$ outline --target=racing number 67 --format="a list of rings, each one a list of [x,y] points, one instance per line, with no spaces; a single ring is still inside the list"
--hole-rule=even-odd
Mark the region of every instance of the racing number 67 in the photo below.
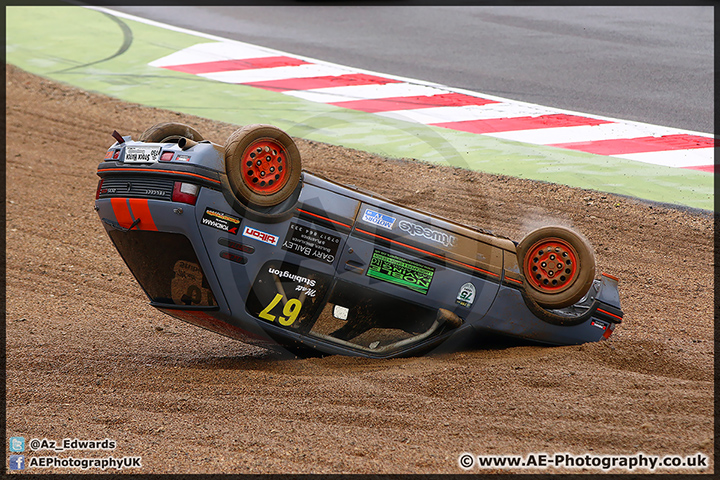
[[[289,299],[283,307],[282,312],[284,316],[279,316],[278,323],[283,326],[291,326],[297,318],[302,308],[302,304],[300,300],[296,299]],[[278,304],[282,300],[283,296],[278,293],[272,300],[259,314],[259,318],[272,322],[276,320],[276,316],[270,313]]]

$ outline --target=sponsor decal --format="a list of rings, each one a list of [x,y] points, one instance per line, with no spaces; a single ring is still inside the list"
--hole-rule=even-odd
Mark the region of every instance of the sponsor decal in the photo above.
[[[377,212],[370,209],[366,209],[362,217],[362,220],[367,223],[373,224],[380,227],[390,230],[391,231],[397,218]]]
[[[326,233],[301,225],[295,223],[291,223],[287,233],[286,238],[282,245],[282,249],[288,251],[329,264],[334,262],[340,242],[341,238],[330,234]]]
[[[475,299],[476,293],[476,288],[472,283],[468,282],[461,286],[461,287],[456,298],[456,303],[464,307],[468,307],[472,305]]]
[[[401,220],[398,224],[400,230],[416,237],[423,237],[431,241],[442,244],[446,247],[451,247],[455,245],[457,240],[455,236],[451,235],[440,230],[436,230],[431,228],[405,220]]]
[[[388,253],[378,250],[374,250],[366,275],[373,278],[404,287],[422,294],[426,296],[433,278],[435,269],[411,260],[405,259],[396,255]]]
[[[279,242],[279,237],[250,227],[246,226],[243,231],[243,236],[244,236],[275,246]]]
[[[314,287],[316,284],[316,280],[307,278],[297,274],[294,274],[286,270],[280,270],[276,268],[271,267],[268,269],[268,273],[276,276],[280,279],[287,279],[299,283],[303,283],[310,287]]]
[[[298,328],[304,321],[313,319],[319,309],[326,305],[323,301],[332,282],[332,275],[323,274],[312,270],[288,263],[271,260],[260,269],[246,300],[246,308],[250,314],[266,323],[285,328]]]
[[[160,146],[156,147],[149,147],[145,146],[141,147],[134,147],[128,146],[126,149],[124,163],[151,163],[158,162],[160,156],[161,148]]]
[[[240,218],[215,210],[210,208],[206,208],[201,221],[202,224],[234,235],[238,233],[240,222]]]

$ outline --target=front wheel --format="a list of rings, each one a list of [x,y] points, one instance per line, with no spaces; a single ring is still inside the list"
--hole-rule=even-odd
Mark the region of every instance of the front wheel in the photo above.
[[[543,308],[563,308],[574,304],[588,292],[595,276],[595,261],[591,246],[584,238],[567,228],[559,226],[546,226],[530,232],[517,246],[517,254],[525,280],[526,293]]]
[[[229,137],[225,147],[225,166],[229,184],[234,194],[245,203],[265,207],[275,206],[287,199],[295,190],[299,183],[301,171],[301,160],[299,151],[293,140],[284,132],[276,127],[269,125],[256,124],[246,126],[236,131]]]

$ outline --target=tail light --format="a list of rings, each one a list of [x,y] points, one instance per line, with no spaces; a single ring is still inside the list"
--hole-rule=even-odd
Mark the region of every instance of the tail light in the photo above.
[[[101,178],[98,183],[98,185],[96,193],[96,200],[98,200],[100,196],[101,193],[103,193],[102,191],[102,187],[104,179]]]
[[[195,205],[199,191],[199,186],[195,184],[182,182],[175,182],[172,195],[172,201],[185,203],[191,205]]]
[[[174,155],[174,152],[170,151],[167,151],[163,152],[160,158],[160,161],[171,161]]]

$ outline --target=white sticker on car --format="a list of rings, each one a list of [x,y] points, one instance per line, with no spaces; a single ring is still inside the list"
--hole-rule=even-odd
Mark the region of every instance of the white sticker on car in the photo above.
[[[349,312],[349,308],[338,305],[334,305],[333,315],[334,317],[343,320],[347,320],[348,318]]]
[[[386,229],[392,230],[395,222],[397,218],[387,215],[368,209],[366,209],[363,215],[362,220],[367,223],[373,224]]]
[[[446,247],[454,247],[457,241],[456,237],[441,230],[431,228],[424,225],[417,224],[406,220],[402,220],[397,224],[401,230],[415,237],[423,237],[429,240],[443,245]]]
[[[278,244],[279,237],[253,228],[248,226],[246,226],[243,231],[243,236],[257,240],[274,246]]]
[[[472,283],[468,282],[463,285],[459,291],[456,299],[456,303],[462,306],[467,307],[473,304],[476,294],[476,288]]]
[[[134,147],[128,146],[125,151],[124,163],[154,163],[159,161],[161,151],[162,147],[159,146],[155,147],[146,146],[138,147]]]

